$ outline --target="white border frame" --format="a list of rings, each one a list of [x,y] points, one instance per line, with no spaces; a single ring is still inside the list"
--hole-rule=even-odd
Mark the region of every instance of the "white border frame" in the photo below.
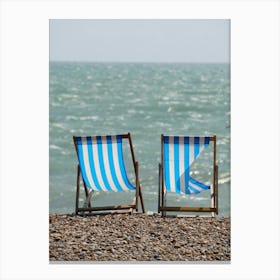
[[[275,0],[243,1],[127,1],[45,1],[5,0],[1,3],[1,100],[1,188],[0,199],[1,214],[0,279],[122,279],[139,278],[171,279],[279,279],[279,173],[279,33],[279,2]],[[130,18],[153,19],[222,18],[231,19],[231,109],[232,113],[231,140],[232,193],[231,197],[232,241],[232,264],[182,265],[76,265],[59,265],[49,264],[48,255],[48,62],[49,56],[48,44],[49,20],[53,18]],[[41,200],[37,200],[33,195],[39,187]],[[38,167],[31,177],[30,168],[34,166],[34,161]],[[262,141],[265,145],[265,150],[260,149]],[[256,210],[261,205],[263,210]],[[22,208],[19,212],[15,206]],[[38,207],[43,210],[35,211]]]

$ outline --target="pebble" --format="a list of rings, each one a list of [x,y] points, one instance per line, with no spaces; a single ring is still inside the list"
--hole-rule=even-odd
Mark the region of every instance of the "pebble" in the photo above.
[[[50,214],[49,219],[49,261],[117,261],[151,261],[155,262],[166,261],[230,261],[230,217],[173,217],[163,218],[159,215],[130,214],[119,214],[87,216],[80,216],[56,214]]]

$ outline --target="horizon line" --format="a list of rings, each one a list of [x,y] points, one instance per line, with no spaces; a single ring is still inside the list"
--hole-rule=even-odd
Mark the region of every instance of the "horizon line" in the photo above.
[[[49,62],[62,62],[81,63],[123,63],[147,63],[162,64],[176,64],[174,63],[181,64],[230,64],[230,61],[104,61],[86,60],[49,60]]]

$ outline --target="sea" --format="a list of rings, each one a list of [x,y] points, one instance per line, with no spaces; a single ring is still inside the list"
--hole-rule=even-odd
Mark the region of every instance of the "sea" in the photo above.
[[[142,188],[146,211],[150,214],[158,212],[158,167],[161,156],[161,135],[189,135],[193,136],[216,135],[217,139],[217,163],[219,167],[218,180],[219,216],[230,216],[230,188],[231,184],[230,167],[230,63],[105,63],[83,62],[58,62],[52,61],[49,65],[49,213],[73,213],[75,209],[75,204],[77,169],[77,157],[72,136],[116,135],[130,132],[132,139],[136,159],[139,164],[139,175]],[[211,144],[191,167],[191,175],[198,180],[212,185],[213,148]],[[199,194],[187,195],[168,193],[166,200],[167,205],[186,206],[211,206],[210,191],[204,191]],[[131,192],[96,192],[91,204],[98,206],[130,203],[133,195]],[[135,178],[128,143],[124,141],[124,153],[126,169],[131,183],[135,182]],[[82,204],[83,191],[80,198]]]

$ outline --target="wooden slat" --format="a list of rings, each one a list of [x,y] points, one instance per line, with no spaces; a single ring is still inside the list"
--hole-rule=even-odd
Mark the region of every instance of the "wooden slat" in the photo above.
[[[135,209],[136,205],[119,205],[115,206],[108,206],[92,207],[86,207],[78,208],[78,212],[93,211],[111,210],[113,210],[128,209],[132,208]]]
[[[165,206],[167,207],[160,207],[161,212],[162,211],[166,211],[181,212],[215,212],[216,210],[216,208],[208,207],[171,207]]]
[[[130,137],[130,133],[126,134],[121,134],[120,136],[123,138],[129,138]]]

